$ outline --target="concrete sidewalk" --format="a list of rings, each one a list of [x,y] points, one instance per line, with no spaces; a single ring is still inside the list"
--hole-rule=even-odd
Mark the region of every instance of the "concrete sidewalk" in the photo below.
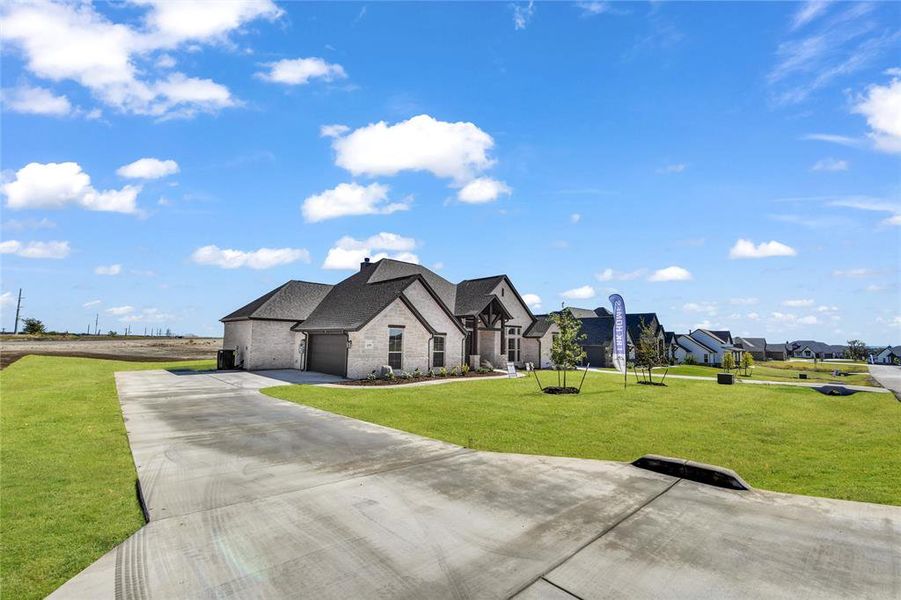
[[[780,381],[762,380],[740,379],[736,378],[736,383],[743,384],[770,385],[778,385],[799,387],[814,388],[821,387],[825,385],[839,385],[848,389],[862,392],[889,393],[887,389],[871,386],[849,385],[841,383]],[[715,382],[716,378],[712,377],[689,375],[667,374],[666,379],[677,379]],[[600,373],[622,377],[623,375],[616,371],[605,369],[589,368],[590,372]],[[663,375],[659,371],[656,375]]]
[[[896,598],[901,592],[901,508],[752,491],[725,491],[613,462],[478,452],[264,396],[254,388],[260,381],[237,374],[225,381],[213,374],[175,374],[163,371],[117,373],[120,402],[151,522],[54,593],[51,598],[186,598],[209,597],[272,598],[569,598],[650,597]]]

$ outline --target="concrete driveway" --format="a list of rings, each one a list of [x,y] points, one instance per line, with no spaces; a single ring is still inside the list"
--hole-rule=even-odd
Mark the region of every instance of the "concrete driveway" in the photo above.
[[[897,398],[901,401],[901,367],[890,365],[869,365],[868,368],[871,376],[877,380],[882,386],[892,391]]]
[[[254,389],[260,382],[251,374],[176,374],[164,371],[117,373],[120,401],[150,520],[146,526],[55,592],[51,598],[508,598],[531,599],[700,597],[733,598],[897,598],[901,593],[901,508],[753,491],[726,491],[612,462],[478,452],[264,396]]]

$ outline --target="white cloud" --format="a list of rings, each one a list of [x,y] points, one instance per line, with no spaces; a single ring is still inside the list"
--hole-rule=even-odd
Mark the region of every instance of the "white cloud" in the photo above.
[[[153,307],[144,308],[137,312],[130,312],[123,315],[118,321],[128,323],[134,322],[161,323],[174,319],[174,315],[162,312],[160,309]]]
[[[121,167],[116,172],[120,177],[136,179],[156,179],[171,175],[179,172],[179,166],[176,161],[170,159],[166,160],[162,160],[155,158],[142,158]]]
[[[517,30],[522,30],[526,28],[534,13],[534,4],[533,0],[529,0],[527,4],[512,4],[514,28]]]
[[[813,306],[815,302],[813,299],[791,299],[789,300],[784,300],[782,303],[783,306],[790,307],[806,307]]]
[[[52,91],[45,88],[22,85],[3,92],[3,103],[6,109],[17,113],[53,116],[65,116],[70,114],[73,108],[67,97],[55,95]]]
[[[102,303],[102,301],[98,299],[90,301],[89,301],[82,304],[83,308],[90,308],[98,305]]]
[[[610,2],[594,0],[596,1],[584,1],[576,3],[577,7],[581,9],[581,16],[595,16],[608,13],[616,13],[616,12]]]
[[[715,302],[705,301],[693,302],[685,303],[682,308],[683,311],[689,313],[704,313],[712,316],[717,314],[717,305]]]
[[[770,315],[771,320],[781,323],[794,322],[797,318],[794,314],[788,313],[776,312],[772,312]]]
[[[745,298],[732,298],[729,300],[730,304],[735,305],[756,305],[759,301],[759,299],[755,297],[747,297]]]
[[[417,245],[416,239],[401,236],[393,233],[382,232],[363,240],[358,240],[349,236],[342,236],[328,252],[322,268],[333,270],[354,270],[358,269],[364,258],[370,258],[373,262],[385,258],[389,258],[419,264],[419,257],[412,253]]]
[[[106,312],[111,315],[118,316],[126,315],[134,311],[134,307],[129,305],[122,305],[124,306],[113,307],[106,309]]]
[[[803,135],[802,140],[821,141],[851,147],[856,147],[862,145],[862,139],[842,135],[818,133]]]
[[[837,306],[820,305],[822,306],[817,307],[817,312],[824,313],[831,313],[836,312],[839,310]]]
[[[606,268],[595,274],[596,279],[600,281],[626,281],[639,279],[648,271],[645,269],[638,269],[633,271],[625,272],[616,271],[611,268]]]
[[[654,271],[648,278],[648,281],[653,282],[682,281],[687,281],[692,279],[692,274],[687,270],[679,266],[672,266],[665,268]]]
[[[760,316],[759,314],[755,312],[751,312],[746,315],[746,319],[754,321],[759,320]]]
[[[335,138],[341,136],[351,130],[348,126],[341,124],[330,124],[320,126],[320,137]]]
[[[893,79],[887,86],[871,85],[854,107],[853,112],[861,114],[865,117],[870,128],[869,136],[879,150],[892,153],[901,153],[901,79]]]
[[[803,325],[813,325],[818,324],[818,320],[816,316],[813,315],[810,315],[799,318],[797,322]]]
[[[560,294],[564,299],[589,299],[596,296],[596,291],[591,285],[585,285],[580,287],[575,288],[565,291]]]
[[[794,256],[798,253],[793,248],[777,241],[762,242],[756,245],[751,241],[744,239],[739,239],[730,250],[729,255],[730,259],[754,259],[784,256]]]
[[[688,165],[681,163],[675,164],[670,164],[663,167],[657,169],[657,174],[675,174],[684,172]]]
[[[115,276],[120,274],[122,269],[121,264],[111,264],[113,265],[103,266],[103,265],[95,267],[94,273],[98,275]]]
[[[813,0],[804,3],[795,13],[792,19],[791,29],[793,30],[802,27],[820,16],[828,6],[829,2],[825,0]]]
[[[186,41],[224,41],[228,33],[238,29],[247,22],[261,18],[272,21],[280,17],[283,13],[271,0],[251,0],[211,2],[207,0],[180,0],[176,3],[169,0],[135,0],[136,4],[148,6],[150,10],[145,17],[146,26],[152,33],[153,40],[147,43],[157,47],[174,47]]]
[[[245,267],[253,269],[266,269],[299,261],[310,263],[310,254],[306,249],[286,248],[263,248],[253,251],[243,251],[231,249],[222,249],[215,245],[208,245],[196,249],[191,256],[192,261],[198,264],[216,266],[226,269],[233,269]]]
[[[383,121],[362,127],[344,135],[335,138],[332,144],[336,154],[336,164],[355,175],[380,176],[392,176],[403,171],[427,171],[440,178],[449,178],[462,185],[475,178],[476,174],[492,166],[495,162],[488,154],[494,144],[493,138],[472,123],[440,121],[428,115],[422,114],[391,126]]]
[[[827,203],[831,206],[850,208],[866,211],[875,212],[883,212],[892,213],[891,215],[880,221],[880,225],[887,226],[895,226],[901,224],[901,203],[893,200],[887,200],[864,196],[851,196],[843,198],[833,199]]]
[[[342,183],[334,188],[306,198],[302,205],[302,213],[306,222],[317,222],[349,215],[389,214],[399,211],[408,210],[410,206],[410,197],[398,202],[390,202],[388,198],[389,187],[378,183],[373,183],[367,186],[354,183]]]
[[[540,310],[542,307],[542,300],[539,295],[531,293],[527,293],[522,295],[522,299],[529,308],[533,310]]]
[[[843,7],[827,18],[818,20],[816,29],[810,30],[803,35],[780,43],[777,50],[777,62],[768,75],[768,83],[775,88],[773,99],[778,104],[785,105],[803,102],[812,94],[839,79],[848,77],[878,61],[883,54],[894,52],[900,34],[880,26],[879,20],[871,14],[876,6],[872,3],[854,2],[838,4]]]
[[[8,307],[16,304],[17,300],[17,296],[14,296],[12,292],[7,291],[0,294],[0,308],[4,307]]]
[[[153,79],[153,54],[161,50],[172,50],[184,44],[217,43],[227,42],[227,34],[238,29],[245,23],[258,18],[276,19],[282,12],[269,0],[255,0],[244,2],[207,2],[200,0],[187,0],[178,2],[135,0],[146,9],[143,28],[110,21],[87,3],[58,3],[36,0],[32,2],[8,3],[0,10],[0,38],[9,47],[18,48],[24,56],[26,69],[35,76],[55,82],[71,80],[86,88],[101,102],[123,112],[161,117],[190,116],[199,111],[213,111],[237,104],[226,87],[206,79],[189,77],[181,73],[172,73],[161,79]],[[164,59],[161,68],[167,68]]]
[[[502,194],[509,195],[512,191],[505,183],[488,177],[483,177],[472,180],[458,191],[458,199],[465,203],[484,203],[494,201]]]
[[[834,270],[832,274],[834,277],[853,278],[861,278],[872,277],[878,275],[879,271],[867,268],[852,268],[854,269],[842,270]]]
[[[265,81],[290,85],[303,85],[309,83],[311,79],[321,79],[325,81],[332,81],[338,79],[343,79],[347,77],[345,70],[341,65],[329,63],[320,58],[313,57],[311,58],[286,59],[264,64],[270,71],[257,73],[257,77]]]
[[[849,163],[845,160],[841,160],[833,158],[825,158],[817,161],[811,168],[812,171],[825,171],[829,172],[844,171],[848,171]]]
[[[67,257],[70,253],[71,249],[68,241],[28,242],[27,243],[16,240],[5,240],[0,243],[0,254],[11,254],[25,258],[36,259],[62,259]]]
[[[570,216],[570,222],[574,224],[580,223],[581,219],[581,215],[578,213],[572,213]]]
[[[14,180],[3,185],[1,189],[7,199],[6,206],[11,209],[58,209],[70,204],[78,205],[89,210],[130,213],[137,213],[136,198],[141,189],[137,186],[126,186],[119,190],[107,190],[99,193],[91,184],[91,179],[76,162],[66,162],[64,163],[30,163],[17,171]]]
[[[44,217],[40,219],[26,219],[22,220],[14,219],[4,220],[2,223],[2,228],[7,230],[20,231],[30,229],[52,229],[57,227],[57,224],[53,221]]]

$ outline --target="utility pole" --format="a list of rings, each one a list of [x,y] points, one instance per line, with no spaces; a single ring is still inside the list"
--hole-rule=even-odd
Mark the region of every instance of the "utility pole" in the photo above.
[[[98,326],[99,320],[99,314],[98,312],[95,316],[95,328],[94,333],[95,335],[99,335],[99,330]]]
[[[18,333],[18,327],[20,316],[20,312],[22,297],[22,288],[19,289],[17,306],[15,319],[14,330],[14,335]]]

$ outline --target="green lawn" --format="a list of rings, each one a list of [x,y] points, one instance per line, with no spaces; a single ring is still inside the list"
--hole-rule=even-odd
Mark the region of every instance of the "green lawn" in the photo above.
[[[798,374],[802,372],[808,375],[807,381],[818,383],[825,382],[841,384],[879,386],[869,375],[865,365],[852,364],[842,365],[818,363],[815,369],[812,363],[769,361],[765,363],[755,363],[749,376],[744,375],[744,370],[738,369],[732,371],[740,378],[758,380],[783,381],[805,381],[798,378]],[[682,364],[669,367],[668,374],[677,375],[694,375],[715,378],[717,373],[722,372],[721,368],[699,365],[686,365]],[[832,373],[834,369],[853,373],[847,376],[834,377]],[[662,374],[665,367],[655,369],[655,374]]]
[[[169,368],[214,368],[214,361],[195,361],[180,363],[141,363],[62,357],[26,356],[0,372],[2,454],[0,460],[0,586],[4,598],[42,598],[144,525],[135,492],[136,476],[112,376],[115,371]]]
[[[580,396],[551,396],[540,393],[533,378],[461,383],[410,388],[364,389],[349,387],[345,390],[304,386],[281,386],[264,390],[269,395],[481,450],[630,461],[646,453],[676,456],[733,468],[754,486],[777,491],[901,505],[901,404],[890,394],[860,393],[847,397],[827,397],[809,389],[784,386],[719,386],[711,382],[671,379],[664,388],[630,384],[624,392],[621,380],[604,374],[589,374]],[[552,373],[542,373],[546,385],[551,383]]]

